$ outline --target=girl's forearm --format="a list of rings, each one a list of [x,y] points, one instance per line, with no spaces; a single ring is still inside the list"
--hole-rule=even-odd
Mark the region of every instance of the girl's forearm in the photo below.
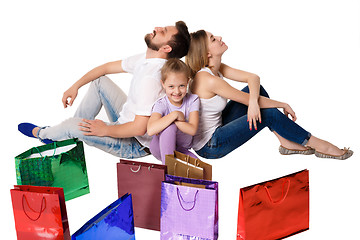
[[[197,126],[196,126],[193,124],[187,122],[181,121],[175,121],[175,123],[178,129],[184,133],[189,135],[194,136],[196,134],[197,130]]]
[[[193,111],[189,113],[189,118],[188,122],[184,121],[175,121],[175,123],[178,129],[184,133],[189,135],[194,136],[196,133],[198,129],[199,119],[199,112],[197,111]]]
[[[177,117],[175,114],[169,113],[171,114],[169,114],[158,119],[156,120],[152,120],[150,117],[149,123],[147,127],[147,132],[149,136],[151,136],[159,133],[162,131],[175,121]]]

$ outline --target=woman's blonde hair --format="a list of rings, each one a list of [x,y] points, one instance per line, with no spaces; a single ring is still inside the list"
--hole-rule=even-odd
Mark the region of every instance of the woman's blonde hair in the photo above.
[[[185,58],[185,62],[190,68],[192,77],[194,77],[197,72],[201,69],[205,67],[208,67],[209,63],[208,54],[208,41],[206,32],[204,30],[200,30],[198,31],[190,34],[191,38],[191,40],[189,49],[188,53]]]

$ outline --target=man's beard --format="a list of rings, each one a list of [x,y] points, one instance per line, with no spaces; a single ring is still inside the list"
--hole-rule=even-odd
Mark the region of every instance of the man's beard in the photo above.
[[[159,50],[161,46],[155,45],[157,44],[152,43],[152,39],[151,34],[146,34],[144,39],[147,45],[147,47],[155,51],[158,51]]]

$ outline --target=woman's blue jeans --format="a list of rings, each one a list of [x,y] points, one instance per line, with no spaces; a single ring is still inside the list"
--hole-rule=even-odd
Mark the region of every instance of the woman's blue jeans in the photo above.
[[[250,130],[247,120],[247,114],[248,106],[234,101],[229,101],[222,113],[222,126],[218,127],[213,134],[211,139],[199,150],[195,152],[204,158],[211,159],[221,158],[242,145],[249,140],[259,132],[266,127],[273,131],[277,132],[281,137],[299,144],[304,145],[308,142],[311,134],[297,124],[286,116],[276,108],[261,109],[261,117],[262,121],[261,123],[257,122],[257,130],[254,129]],[[269,97],[265,89],[261,85],[260,90],[260,96]],[[249,93],[249,88],[245,87],[242,91]]]

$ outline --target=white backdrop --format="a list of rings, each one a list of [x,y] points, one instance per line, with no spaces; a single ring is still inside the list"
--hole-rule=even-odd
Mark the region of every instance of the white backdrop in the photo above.
[[[41,125],[53,125],[72,116],[87,88],[82,89],[72,108],[63,110],[61,100],[63,92],[90,69],[106,62],[122,59],[133,54],[145,51],[144,35],[152,31],[155,26],[171,25],[178,20],[185,20],[191,32],[203,28],[216,35],[220,35],[229,47],[222,60],[229,65],[256,73],[272,98],[289,103],[297,113],[299,124],[312,133],[341,147],[351,147],[355,152],[354,156],[346,161],[319,159],[314,156],[281,156],[277,149],[279,144],[274,136],[266,129],[250,141],[224,158],[206,161],[213,164],[213,179],[219,182],[220,192],[220,240],[235,239],[239,190],[240,188],[307,168],[310,172],[311,215],[309,231],[291,237],[291,239],[360,239],[358,231],[360,210],[358,201],[359,171],[359,141],[355,140],[360,132],[357,123],[359,116],[357,83],[360,79],[359,67],[360,45],[360,3],[355,0],[317,0],[291,1],[287,0],[227,1],[178,1],[178,7],[171,1],[70,1],[20,0],[0,3],[0,54],[1,64],[0,68],[2,84],[1,93],[2,112],[1,117],[2,134],[1,143],[2,158],[1,177],[1,229],[9,235],[6,239],[16,239],[15,229],[9,189],[16,183],[14,157],[31,147],[39,145],[38,141],[22,136],[17,130],[17,124],[26,121]],[[116,165],[118,158],[86,145],[85,149],[91,194],[66,202],[71,233],[75,232],[89,219],[117,198]],[[159,239],[159,232],[136,228],[136,240]],[[128,90],[131,74],[122,74],[111,76],[124,90]],[[155,161],[151,155],[139,161]],[[240,88],[245,85],[233,84]]]

